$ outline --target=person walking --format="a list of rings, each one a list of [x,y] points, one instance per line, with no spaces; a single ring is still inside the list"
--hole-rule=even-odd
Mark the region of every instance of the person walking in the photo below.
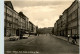
[[[76,41],[77,38],[76,35],[77,34],[73,35],[72,40],[73,38],[72,43],[75,44],[77,43],[77,39]]]
[[[76,41],[77,37],[77,35],[75,33],[74,38],[75,43],[77,43],[77,39]]]

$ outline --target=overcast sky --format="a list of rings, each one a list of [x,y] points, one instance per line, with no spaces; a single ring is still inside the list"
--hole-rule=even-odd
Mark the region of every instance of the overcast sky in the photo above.
[[[22,0],[24,1],[18,0],[20,1],[16,0],[11,0],[12,3],[15,10],[18,12],[22,11],[29,19],[32,23],[36,25],[40,28],[47,27],[53,27],[54,25],[54,24],[59,17],[59,15],[61,15],[63,11],[69,7],[72,3],[74,0],[33,0],[35,1],[31,0]]]

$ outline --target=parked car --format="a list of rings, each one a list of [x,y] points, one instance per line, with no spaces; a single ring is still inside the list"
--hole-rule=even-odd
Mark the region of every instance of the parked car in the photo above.
[[[19,36],[10,36],[9,38],[10,42],[12,39],[12,41],[19,40]]]
[[[29,36],[29,34],[24,34],[23,37],[23,39],[27,39]]]

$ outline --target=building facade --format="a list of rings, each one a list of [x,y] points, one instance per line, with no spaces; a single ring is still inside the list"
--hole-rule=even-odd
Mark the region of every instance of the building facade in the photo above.
[[[19,15],[14,9],[11,2],[9,1],[5,1],[4,8],[4,31],[5,35],[4,33],[5,36],[16,35],[16,30],[21,27],[21,19]]]
[[[20,26],[19,21],[20,23],[20,19],[18,18],[20,18],[17,12],[15,11],[13,12],[13,16],[12,27],[12,32],[10,32],[14,35],[16,35],[16,31]]]
[[[78,30],[79,34],[80,37],[80,2],[79,0],[79,4],[78,7],[79,5],[78,12],[78,20],[79,26],[78,24],[79,28],[78,27],[79,31]]]
[[[57,21],[57,35],[59,35],[59,37],[62,33],[62,29],[61,31],[62,27],[62,15],[60,15],[58,20]]]
[[[79,6],[77,5],[79,5],[78,1],[74,1],[72,5],[68,8],[68,34],[72,36],[75,34],[79,35],[77,34],[79,34],[78,31],[78,23],[79,25],[78,20],[78,10]]]
[[[33,25],[33,33],[34,33],[38,32],[35,30],[37,29],[35,25]]]
[[[29,23],[29,32],[33,32],[33,24],[30,20]]]
[[[11,2],[12,1],[5,1],[4,4],[4,35],[7,36],[16,35],[16,33],[17,29],[21,29],[27,31],[29,30],[28,26],[29,22],[28,19],[29,21],[28,17],[26,17],[23,13],[19,13],[15,11]]]
[[[38,29],[38,26],[35,26],[30,20],[29,22],[29,33],[34,34],[36,34]]]
[[[64,36],[67,36],[67,11],[68,13],[67,9],[63,12],[62,21],[62,34],[60,35]]]
[[[7,36],[11,35],[13,33],[12,29],[13,31],[13,16],[14,18],[13,13],[15,12],[12,4],[10,1],[5,1],[7,2],[3,2],[5,3],[4,6],[4,32],[5,34],[3,35]]]
[[[76,0],[71,4],[69,8],[66,9],[62,14],[64,15],[60,16],[56,23],[57,23],[57,27],[58,29],[57,30],[58,31],[58,35],[61,35],[61,36],[67,36],[67,35],[70,35],[71,36],[75,35],[75,34],[78,36],[79,36],[79,27],[80,27],[80,24],[79,23],[80,23],[79,19],[80,20],[80,2],[78,0]],[[54,29],[56,26],[54,26]],[[54,24],[55,25],[55,24]],[[55,30],[54,31],[55,31]]]
[[[54,35],[57,35],[57,21],[54,25]]]
[[[29,22],[29,18],[27,16],[26,18],[26,29],[27,33],[29,30],[28,26]]]

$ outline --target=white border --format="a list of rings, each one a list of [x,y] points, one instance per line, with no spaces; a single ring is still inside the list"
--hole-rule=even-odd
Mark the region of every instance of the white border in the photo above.
[[[4,0],[0,0],[0,54],[4,54]],[[79,54],[80,54],[80,53],[79,52]],[[80,0],[79,0],[79,1],[80,1]]]
[[[4,54],[4,0],[0,0],[0,54]]]

